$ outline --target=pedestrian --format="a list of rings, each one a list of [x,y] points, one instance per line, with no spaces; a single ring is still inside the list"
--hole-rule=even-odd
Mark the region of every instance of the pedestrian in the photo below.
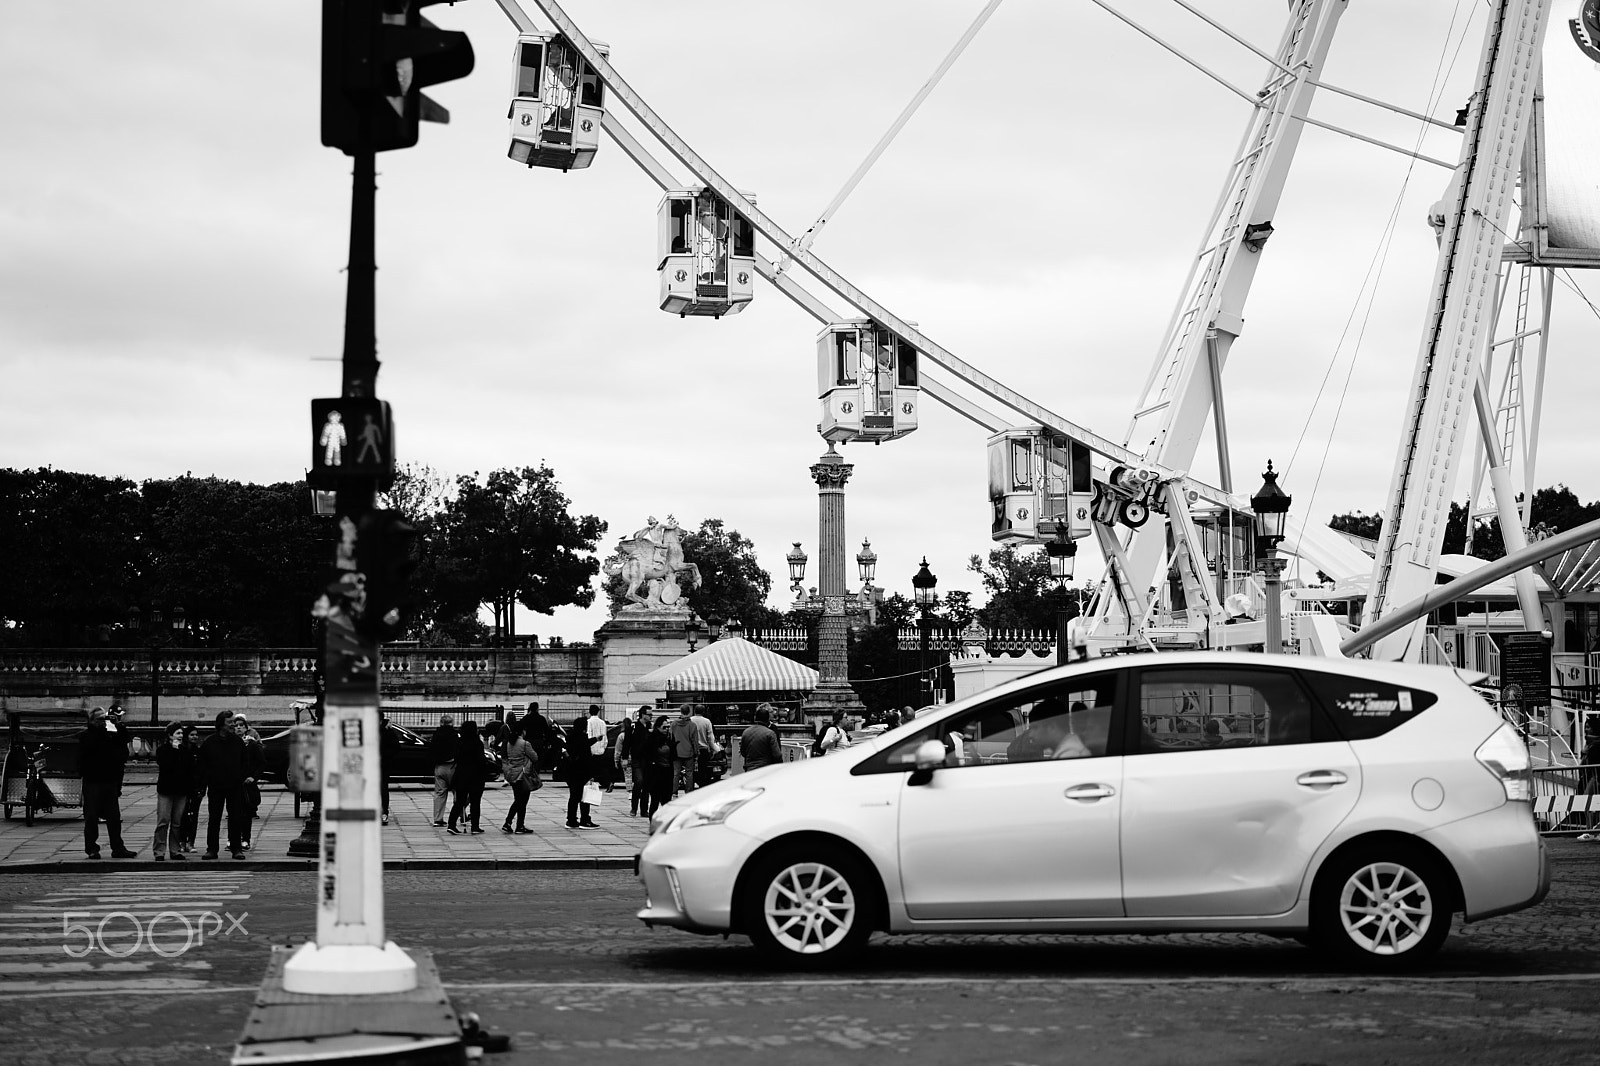
[[[697,762],[697,728],[691,717],[691,707],[686,704],[680,707],[678,716],[672,720],[671,733],[674,742],[672,795],[693,790],[695,786],[693,778]]]
[[[183,815],[180,836],[180,848],[185,855],[193,851],[197,836],[200,807],[205,795],[206,789],[199,767],[199,753],[201,740],[198,726],[193,723],[185,723],[183,727],[183,744],[181,750],[187,763],[190,787]]]
[[[563,773],[569,789],[569,797],[566,827],[570,829],[596,829],[600,827],[592,820],[591,805],[581,801],[584,788],[590,779],[592,754],[585,717],[579,717],[574,719],[568,731],[567,744],[567,757]]]
[[[380,712],[379,753],[379,772],[381,824],[388,825],[390,818],[390,767],[398,757],[399,737],[387,715]]]
[[[585,725],[585,731],[590,758],[589,771],[596,783],[606,791],[611,791],[613,786],[610,768],[605,758],[607,746],[607,730],[600,705],[590,704]]]
[[[168,853],[174,861],[186,861],[181,846],[183,821],[189,794],[192,788],[193,760],[185,749],[182,723],[174,722],[166,727],[166,741],[156,752],[158,775],[156,786],[157,798],[157,824],[153,841],[154,861],[165,861]]]
[[[430,740],[430,748],[434,769],[433,826],[440,827],[446,826],[445,817],[446,805],[450,797],[455,767],[456,751],[459,739],[452,714],[443,714]]]
[[[89,859],[101,859],[98,837],[100,820],[105,820],[113,858],[133,858],[138,852],[126,848],[121,833],[120,795],[124,768],[128,755],[126,732],[111,721],[106,708],[96,706],[90,709],[86,728],[78,737],[79,744],[85,851]]]
[[[540,711],[538,701],[529,702],[521,720],[524,736],[534,748],[541,766],[553,767],[559,764],[559,740],[550,722]]]
[[[648,816],[649,810],[650,783],[649,779],[657,742],[653,727],[653,716],[649,706],[641,706],[638,710],[636,720],[619,746],[619,750],[631,766],[632,782],[630,797],[630,814]]]
[[[477,724],[469,719],[462,723],[457,745],[452,783],[455,793],[455,799],[450,811],[447,831],[458,836],[465,831],[457,826],[459,820],[465,819],[472,834],[484,833],[480,825],[482,795],[487,781],[487,761]]]
[[[523,737],[520,725],[514,722],[509,728],[509,735],[502,757],[504,778],[513,791],[514,798],[502,827],[504,833],[528,834],[534,832],[526,827],[526,810],[529,797],[538,779],[538,758],[533,746]]]
[[[651,763],[648,782],[649,806],[646,815],[651,816],[664,804],[672,798],[676,776],[676,739],[673,734],[673,720],[664,714],[657,720],[650,747]]]
[[[202,860],[218,859],[221,823],[225,811],[227,817],[229,852],[235,860],[245,859],[243,843],[248,816],[244,792],[246,773],[246,752],[241,730],[232,725],[232,712],[221,711],[216,715],[214,732],[202,744],[199,751],[199,770],[208,792],[207,850],[202,854]]]
[[[636,724],[633,711],[626,711],[619,726],[612,751],[613,781],[623,786],[624,790],[629,790],[630,749],[630,740]]]
[[[711,782],[713,778],[712,760],[723,751],[715,736],[713,724],[697,705],[690,719],[695,731],[695,763],[693,771],[694,787],[703,787]]]
[[[231,723],[244,743],[245,761],[245,776],[243,791],[246,813],[241,830],[242,846],[246,852],[252,849],[253,821],[259,819],[259,810],[261,799],[259,780],[265,765],[264,749],[259,736],[243,714],[235,714]]]
[[[833,713],[832,720],[825,728],[816,745],[818,755],[827,755],[849,745],[850,736],[845,726],[845,711],[841,708],[836,708]]]
[[[770,728],[771,708],[766,704],[761,704],[754,712],[755,723],[744,730],[740,737],[739,744],[744,771],[748,772],[782,762],[781,742],[776,732]]]

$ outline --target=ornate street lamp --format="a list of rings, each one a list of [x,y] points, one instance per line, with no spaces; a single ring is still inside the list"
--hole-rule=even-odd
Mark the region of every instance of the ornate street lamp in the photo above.
[[[808,557],[801,546],[800,542],[793,542],[793,549],[786,555],[791,581],[791,588],[798,598],[804,591],[803,583]]]
[[[175,641],[177,634],[185,628],[185,612],[181,606],[174,608],[169,631],[164,624],[166,620],[161,609],[155,605],[150,608],[147,628],[141,610],[135,605],[128,610],[128,628],[136,634],[141,634],[150,654],[150,724],[159,725],[160,674],[161,650]]]
[[[1055,538],[1045,544],[1050,574],[1063,596],[1061,605],[1056,612],[1056,625],[1057,665],[1069,662],[1070,652],[1068,626],[1070,619],[1067,609],[1065,595],[1074,575],[1077,545],[1064,528],[1059,528]]]
[[[861,552],[857,553],[856,557],[860,578],[864,586],[870,586],[875,574],[875,569],[878,557],[871,548],[869,539],[864,538]]]
[[[937,603],[936,585],[938,578],[930,571],[925,555],[919,569],[911,580],[914,592],[914,599],[920,611],[920,669],[922,680],[928,691],[927,703],[933,703],[933,682],[928,673],[930,634],[930,612]]]
[[[726,634],[729,638],[744,639],[745,631],[741,621],[737,619],[731,619],[727,623],[726,630]]]
[[[1266,612],[1265,652],[1279,654],[1282,650],[1281,611],[1281,575],[1284,563],[1275,550],[1284,538],[1287,513],[1293,499],[1277,486],[1277,476],[1269,459],[1262,487],[1250,500],[1257,521],[1256,550],[1263,568]]]
[[[701,628],[700,621],[697,615],[691,613],[685,624],[688,647],[692,654],[696,649]]]
[[[709,642],[714,643],[720,639],[723,635],[724,623],[723,619],[718,615],[707,616],[706,623],[709,636]]]

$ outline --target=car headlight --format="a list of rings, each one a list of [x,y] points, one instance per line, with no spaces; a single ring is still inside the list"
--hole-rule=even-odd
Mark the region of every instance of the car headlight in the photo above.
[[[757,798],[764,790],[760,788],[737,788],[719,793],[715,796],[693,805],[678,813],[660,827],[659,832],[669,833],[703,826],[721,824],[733,813],[749,802]]]

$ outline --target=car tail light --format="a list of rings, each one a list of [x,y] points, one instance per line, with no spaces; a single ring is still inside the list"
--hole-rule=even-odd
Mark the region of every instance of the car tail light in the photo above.
[[[1532,795],[1531,774],[1531,761],[1526,745],[1511,725],[1503,724],[1474,752],[1478,761],[1502,783],[1508,801],[1531,802]]]

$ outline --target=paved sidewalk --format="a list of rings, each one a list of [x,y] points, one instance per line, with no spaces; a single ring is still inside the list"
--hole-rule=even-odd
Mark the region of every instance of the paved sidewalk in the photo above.
[[[564,782],[548,782],[530,796],[527,819],[532,835],[508,835],[499,830],[512,799],[511,789],[497,782],[484,793],[481,818],[482,835],[452,835],[432,824],[432,786],[419,785],[390,786],[390,823],[382,829],[386,869],[512,868],[551,865],[578,868],[629,867],[648,837],[648,819],[628,815],[628,794],[620,785],[593,811],[599,830],[578,831],[564,828],[568,790]],[[10,821],[0,822],[0,870],[98,871],[130,867],[154,867],[152,841],[155,825],[155,791],[152,783],[126,783],[121,801],[123,842],[139,854],[130,860],[112,860],[103,824],[99,835],[102,860],[90,861],[84,856],[82,811],[72,807],[36,817],[32,827],[25,826],[20,809]],[[300,834],[304,820],[294,817],[294,794],[273,785],[264,791],[259,819],[253,823],[253,843],[245,861],[228,858],[225,823],[221,829],[222,857],[214,862],[201,862],[207,815],[203,800],[198,847],[184,863],[163,862],[159,868],[173,870],[244,866],[257,869],[315,869],[316,861],[289,857],[288,844]]]

